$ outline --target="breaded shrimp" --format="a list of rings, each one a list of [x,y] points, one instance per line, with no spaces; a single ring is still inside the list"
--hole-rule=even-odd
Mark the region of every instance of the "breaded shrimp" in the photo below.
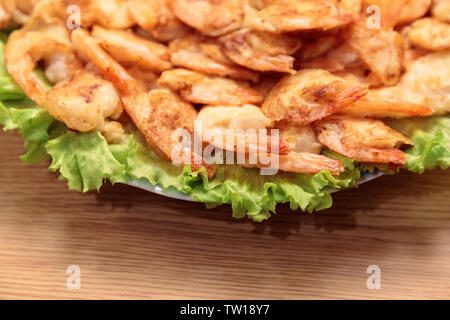
[[[241,28],[243,23],[244,13],[243,0],[171,0],[171,4],[174,14],[183,22],[209,36],[219,36]]]
[[[332,150],[352,159],[363,162],[384,163],[389,163],[397,167],[403,167],[407,160],[406,156],[399,148],[403,146],[408,146],[414,144],[410,139],[397,132],[378,120],[358,118],[347,116],[333,116],[316,123],[313,126],[318,135],[319,142]]]
[[[450,49],[450,24],[441,22],[439,20],[431,18],[424,18],[419,20],[414,21],[411,26],[413,28],[409,31],[408,36],[410,41],[413,45],[421,47],[428,50],[436,51],[441,50]]]
[[[247,83],[218,77],[213,77],[192,71],[183,69],[173,69],[163,73],[158,81],[158,85],[165,87],[178,92],[183,99],[190,102],[198,104],[217,105],[232,105],[255,104],[260,104],[263,98],[257,91],[249,87]]]
[[[157,72],[161,72],[172,68],[168,51],[168,49],[165,45],[139,37],[130,32],[119,30],[108,29],[98,26],[94,26],[92,32],[92,36],[99,40],[99,44],[117,61],[127,66],[138,66],[143,69],[150,70]]]
[[[242,80],[251,80],[255,82],[258,80],[258,74],[255,72],[236,64],[223,54],[220,43],[216,39],[194,35],[174,40],[170,43],[169,48],[170,58],[173,65],[184,68],[203,73]]]
[[[200,155],[195,154],[192,150],[183,147],[179,141],[173,139],[173,135],[178,128],[193,131],[193,122],[197,115],[197,111],[191,104],[184,102],[175,94],[168,90],[154,90],[148,93],[145,86],[134,78],[120,65],[107,54],[85,30],[78,29],[72,32],[72,40],[76,49],[79,54],[93,63],[107,79],[111,80],[120,91],[125,110],[137,127],[143,134],[149,146],[156,151],[159,155],[172,160],[181,165],[189,163],[193,171],[198,171],[202,166],[207,169],[208,177],[212,178],[215,173],[215,167],[207,164]]]
[[[262,110],[267,116],[273,120],[278,121],[284,120],[290,123],[300,126],[304,126],[341,110],[367,94],[368,90],[365,86],[348,87],[343,79],[333,75],[326,71],[314,69],[303,69],[295,75],[287,76],[280,81],[269,94],[262,106]]]
[[[273,127],[274,122],[264,116],[259,107],[251,105],[245,105],[241,107],[229,106],[207,106],[201,109],[198,115],[197,120],[203,132],[196,132],[196,134],[201,135],[204,142],[214,145],[222,149],[238,152],[251,153],[270,153],[272,149],[277,153],[286,155],[289,151],[289,145],[284,141],[268,135],[260,136],[258,130]],[[252,132],[247,132],[247,130],[252,130]]]
[[[301,47],[301,40],[298,36],[280,35],[276,35],[266,32],[247,30],[249,29],[243,29],[224,36],[220,40],[223,45],[224,53],[233,61],[238,64],[257,71],[272,71],[286,73],[294,73],[293,64],[295,59],[291,56]]]
[[[300,31],[327,30],[347,25],[353,21],[353,15],[344,12],[336,4],[327,1],[289,0],[276,0],[260,11],[249,9],[247,8],[246,26],[251,29],[276,33],[280,33]]]
[[[361,58],[369,67],[382,81],[385,85],[395,85],[398,81],[401,75],[404,55],[404,50],[402,36],[397,32],[387,28],[376,29],[369,29],[364,18],[351,26],[348,35],[347,44],[357,52]]]

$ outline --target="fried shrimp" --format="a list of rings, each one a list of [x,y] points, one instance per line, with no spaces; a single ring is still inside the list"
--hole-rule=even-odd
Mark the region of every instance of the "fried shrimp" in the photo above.
[[[113,82],[120,91],[120,95],[124,105],[124,109],[144,136],[149,146],[164,158],[172,160],[178,164],[191,164],[192,171],[198,171],[202,166],[206,168],[208,177],[212,178],[215,173],[215,167],[207,164],[200,155],[195,154],[191,149],[184,148],[178,140],[174,139],[173,135],[178,128],[183,128],[193,133],[193,123],[198,113],[191,104],[184,102],[173,92],[164,89],[154,90],[148,93],[145,85],[135,79],[97,44],[96,40],[89,35],[87,31],[79,29],[72,32],[72,40],[77,51],[80,55],[94,64],[106,78]]]
[[[173,40],[169,46],[170,59],[173,65],[199,72],[224,77],[228,77],[241,80],[251,80],[255,82],[258,80],[258,74],[255,72],[240,66],[236,64],[223,54],[220,43],[214,38],[203,37],[195,35],[192,35],[187,37]]]
[[[171,4],[174,14],[183,22],[209,36],[219,36],[241,28],[243,23],[244,15],[243,0],[171,0]]]
[[[447,50],[426,55],[417,59],[409,65],[407,71],[396,86],[371,90],[369,94],[349,107],[342,110],[342,112],[347,114],[368,116],[380,118],[387,117],[399,118],[413,116],[426,116],[432,114],[444,114],[450,111],[450,72],[448,66],[450,63],[450,51]]]
[[[302,127],[292,125],[285,122],[275,124],[280,131],[280,138],[288,142],[291,152],[287,155],[280,155],[280,170],[301,173],[313,173],[325,170],[330,170],[332,174],[336,175],[344,171],[343,165],[339,161],[328,158],[320,154],[323,146],[319,141],[316,134],[310,125]]]
[[[336,4],[326,1],[315,1],[281,0],[277,0],[267,6],[263,9],[259,11],[247,6],[246,26],[251,29],[276,33],[293,32],[298,31],[327,30],[347,25],[352,22],[354,18],[351,14],[345,13]]]
[[[107,28],[124,29],[129,28],[135,25],[140,25],[143,29],[150,30],[157,25],[157,20],[156,13],[149,2],[145,0],[64,0],[65,5],[68,6],[74,5],[80,8],[81,16],[81,27],[89,27],[95,24],[99,24]]]
[[[299,153],[305,153],[320,154],[322,149],[322,145],[320,144],[314,131],[310,125],[302,127],[297,126],[290,124],[286,122],[281,122],[276,124],[276,128],[280,130],[280,137],[288,143],[290,150]]]
[[[83,132],[90,131],[96,129],[107,134],[107,140],[111,142],[117,142],[121,137],[123,130],[119,123],[113,125],[107,120],[108,118],[117,119],[122,112],[122,106],[118,93],[112,84],[99,76],[89,71],[81,70],[72,77],[57,83],[51,90],[47,92],[45,102],[41,105],[47,109],[52,116],[66,124],[71,129]],[[112,132],[107,129],[117,129]]]
[[[213,77],[192,71],[183,69],[173,69],[163,73],[158,81],[158,85],[165,87],[178,92],[183,99],[190,102],[198,104],[215,105],[232,105],[255,104],[260,104],[264,98],[257,91],[249,87],[247,83],[218,77]]]
[[[246,105],[241,107],[227,106],[209,106],[202,109],[197,118],[201,125],[202,131],[195,133],[202,137],[202,141],[218,148],[233,151],[239,154],[248,153],[245,163],[239,164],[247,167],[270,168],[273,164],[261,160],[261,154],[277,155],[279,170],[288,172],[305,173],[315,173],[325,170],[329,170],[334,174],[338,174],[344,170],[342,164],[338,161],[310,152],[318,150],[312,146],[305,146],[316,136],[310,129],[289,130],[285,127],[283,133],[285,137],[290,139],[290,143],[281,138],[269,135],[262,135],[260,131],[274,126],[274,122],[266,117],[257,106]],[[290,144],[301,152],[290,151]],[[254,162],[249,161],[253,158]]]
[[[213,134],[202,134],[202,132],[195,132],[202,136],[204,142],[214,145],[222,149],[238,152],[249,153],[266,153],[275,152],[281,154],[287,154],[289,151],[289,145],[284,141],[268,135],[261,136],[257,130],[273,127],[274,122],[264,116],[259,107],[251,105],[245,105],[241,107],[227,106],[209,106],[202,108],[197,118],[198,123],[200,123],[202,130]]]
[[[64,25],[56,23],[51,25],[43,24],[38,28],[30,30],[25,28],[14,32],[10,35],[9,40],[5,48],[5,61],[8,71],[26,94],[40,106],[45,100],[45,96],[47,89],[45,85],[34,71],[39,61],[46,60],[50,62],[56,55],[61,54],[69,56],[74,54],[72,46],[70,42],[68,32]]]
[[[313,122],[324,118],[341,110],[367,94],[368,90],[365,86],[348,87],[343,79],[333,75],[326,71],[313,69],[305,69],[292,76],[287,76],[280,81],[269,94],[262,106],[262,110],[267,116],[273,120],[278,121],[284,120],[290,123],[300,126],[304,126]]]
[[[220,40],[223,45],[224,53],[233,61],[238,64],[257,71],[272,71],[286,73],[294,73],[293,64],[295,59],[291,56],[301,47],[301,41],[299,37],[284,35],[276,35],[265,32],[243,29],[224,36]]]
[[[350,116],[333,116],[316,123],[313,126],[318,135],[319,142],[332,150],[352,159],[359,161],[372,163],[389,163],[397,167],[403,167],[407,160],[406,156],[399,148],[403,146],[409,146],[413,144],[410,139],[397,132],[378,120],[349,117]]]
[[[4,52],[6,69],[28,97],[71,130],[82,132],[101,132],[109,143],[120,143],[125,135],[123,124],[132,121],[150,148],[164,160],[172,161],[176,165],[191,165],[192,171],[205,171],[210,179],[215,175],[214,160],[237,160],[240,166],[299,173],[316,173],[327,169],[336,176],[345,170],[342,163],[321,154],[325,147],[354,160],[369,163],[384,163],[382,168],[403,166],[407,159],[401,148],[412,145],[412,141],[376,119],[447,115],[450,111],[450,0],[0,0],[0,28],[13,28],[12,33],[5,32],[1,39],[8,38]]]
[[[421,47],[428,50],[436,51],[441,50],[450,49],[450,24],[441,22],[438,20],[431,18],[424,18],[413,22],[411,26],[413,28],[409,31],[408,36],[410,41],[413,45]]]
[[[397,32],[387,28],[377,29],[369,29],[366,24],[365,20],[361,20],[351,26],[347,41],[347,44],[357,52],[361,58],[369,67],[382,81],[385,85],[395,85],[398,81],[401,75],[404,55],[404,50],[402,36]]]
[[[92,36],[99,40],[100,45],[117,61],[127,66],[138,66],[143,69],[157,72],[161,72],[172,68],[168,51],[168,49],[165,45],[139,37],[130,32],[120,30],[106,29],[95,25],[92,31]]]
[[[190,149],[183,148],[177,139],[174,138],[174,133],[178,130],[183,129],[192,134],[194,130],[194,122],[198,113],[192,105],[183,101],[175,94],[169,90],[159,89],[150,91],[148,94],[141,94],[137,97],[125,98],[126,105],[132,105],[132,109],[128,107],[127,111],[139,129],[144,135],[148,144],[154,148],[160,156],[177,161],[181,165],[189,163],[193,171],[198,171],[203,166],[206,170],[210,179],[215,175],[215,166],[207,164],[201,156],[196,154]]]
[[[123,131],[121,125],[115,122],[110,122],[107,118],[116,118],[122,110],[118,95],[113,85],[90,72],[83,70],[83,65],[76,57],[66,29],[62,24],[55,23],[51,25],[41,24],[38,29],[29,30],[25,28],[13,33],[5,49],[5,59],[8,70],[27,95],[39,105],[48,110],[53,117],[63,122],[71,129],[83,132],[94,130],[98,130],[105,134],[109,142],[117,142]],[[34,71],[37,64],[40,60],[44,61],[46,67],[45,72],[52,83],[56,84],[50,91]]]

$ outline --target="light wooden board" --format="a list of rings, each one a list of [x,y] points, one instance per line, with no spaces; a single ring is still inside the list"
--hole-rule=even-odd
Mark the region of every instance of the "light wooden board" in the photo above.
[[[81,194],[68,191],[64,182],[57,180],[57,175],[48,172],[45,165],[24,166],[17,157],[23,153],[22,141],[15,133],[0,133],[0,298],[73,298],[90,299],[95,298],[204,299],[240,299],[393,298],[450,298],[450,171],[433,171],[420,176],[408,173],[381,178],[357,189],[337,193],[334,208],[313,215],[294,213],[284,206],[279,208],[279,214],[266,223],[257,224],[244,220],[232,220],[229,206],[207,211],[202,205],[168,199],[123,185],[105,186],[100,193]],[[378,265],[381,269],[381,290],[369,290],[366,286],[368,265]],[[78,265],[81,270],[81,290],[69,290],[66,285],[68,265]]]

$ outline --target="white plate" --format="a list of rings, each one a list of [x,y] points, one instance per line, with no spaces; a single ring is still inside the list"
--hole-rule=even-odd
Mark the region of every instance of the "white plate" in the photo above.
[[[130,185],[159,195],[180,200],[195,202],[192,198],[174,189],[170,190],[163,191],[160,186],[154,186],[146,180],[135,180],[128,183]],[[372,173],[368,172],[363,172],[360,180],[358,181],[358,185],[368,182],[377,178],[383,175],[383,172]],[[331,192],[334,193],[340,190],[335,190]]]

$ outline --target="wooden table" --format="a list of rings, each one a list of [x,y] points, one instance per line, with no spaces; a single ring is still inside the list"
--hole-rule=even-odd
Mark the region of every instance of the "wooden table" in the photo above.
[[[353,190],[341,192],[336,195],[333,209],[310,215],[291,212],[288,207],[279,206],[279,213],[268,222],[258,224],[243,220],[232,220],[229,206],[207,211],[203,205],[173,200],[123,185],[105,186],[100,193],[81,194],[68,191],[64,182],[57,180],[57,175],[48,172],[45,165],[24,166],[17,157],[23,153],[22,140],[14,133],[0,133],[0,298],[19,298],[90,299],[94,298],[205,299],[245,299],[388,298],[450,298],[450,171],[436,171],[420,176],[407,173],[382,178]],[[368,290],[366,281],[369,276],[366,272],[369,265],[377,265],[381,270],[381,289]],[[75,264],[81,269],[81,289],[67,289],[67,267]]]

